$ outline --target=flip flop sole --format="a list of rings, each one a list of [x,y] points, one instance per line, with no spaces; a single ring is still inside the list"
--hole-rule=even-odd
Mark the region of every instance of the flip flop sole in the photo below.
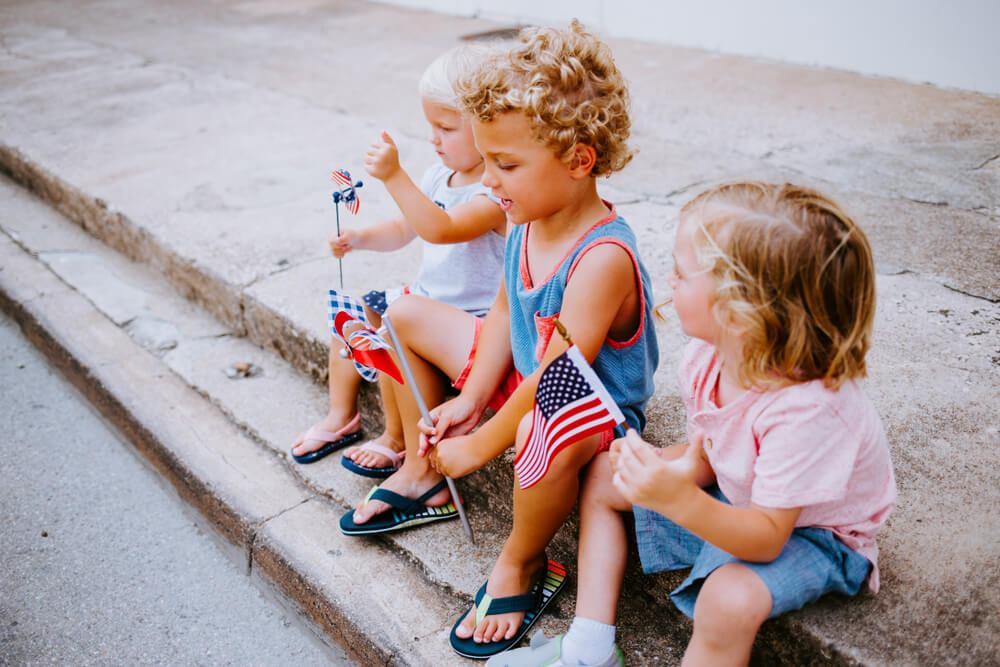
[[[518,631],[512,639],[484,644],[478,644],[472,639],[463,639],[456,636],[455,632],[464,619],[464,614],[453,626],[450,637],[450,642],[453,649],[460,656],[471,659],[484,660],[504,651],[518,643],[528,632],[534,623],[564,586],[566,578],[566,570],[562,565],[549,559],[547,566],[547,571],[544,578],[540,583],[542,587],[541,598],[540,602],[536,608],[525,612],[525,617]]]
[[[318,449],[301,455],[297,455],[292,452],[291,455],[294,460],[301,464],[308,464],[313,463],[340,449],[348,446],[362,439],[365,436],[361,430],[345,435],[337,440],[328,442]]]
[[[399,467],[390,467],[376,468],[364,466],[356,463],[350,459],[342,456],[341,463],[347,470],[359,475],[372,478],[384,478],[389,476],[399,470]]]
[[[355,524],[353,520],[354,513],[353,509],[343,516],[340,522],[340,528],[343,535],[350,536],[379,534],[397,531],[429,523],[457,518],[458,514],[457,509],[452,502],[438,507],[427,507],[421,514],[411,515],[403,515],[397,510],[392,510],[384,514],[392,514],[392,518],[387,521],[366,522],[365,524]]]

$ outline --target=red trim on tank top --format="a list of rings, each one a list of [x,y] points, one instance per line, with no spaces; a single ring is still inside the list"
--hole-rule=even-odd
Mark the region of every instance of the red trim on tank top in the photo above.
[[[546,278],[537,285],[533,286],[527,265],[527,244],[528,236],[532,222],[526,224],[519,255],[519,271],[523,286],[530,292],[546,284],[559,270],[568,257],[579,247],[588,234],[598,227],[618,218],[614,204],[602,199],[601,201],[610,209],[610,213],[596,223],[579,237],[570,249],[564,255]]]
[[[617,341],[608,336],[604,339],[604,344],[616,349],[622,349],[633,345],[642,335],[645,324],[645,296],[642,286],[642,282],[638,259],[626,242],[616,237],[601,237],[592,241],[579,253],[569,269],[567,276],[567,285],[581,258],[592,248],[604,244],[614,244],[626,251],[632,262],[636,283],[640,298],[640,322],[635,333],[625,341]]]

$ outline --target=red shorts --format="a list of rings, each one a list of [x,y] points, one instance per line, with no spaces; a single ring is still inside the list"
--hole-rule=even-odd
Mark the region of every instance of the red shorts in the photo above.
[[[614,429],[608,429],[601,434],[601,442],[595,455],[609,450],[612,443],[617,437],[614,433]]]
[[[501,408],[524,378],[512,365],[489,401],[488,407],[495,412]],[[475,358],[484,318],[476,317],[474,338],[467,362],[457,378],[451,385],[456,389],[461,390],[467,379]]]

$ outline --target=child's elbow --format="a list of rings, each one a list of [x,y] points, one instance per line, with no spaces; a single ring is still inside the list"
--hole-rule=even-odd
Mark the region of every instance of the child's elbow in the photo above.
[[[765,543],[759,543],[751,547],[746,549],[740,554],[732,554],[738,558],[745,561],[763,564],[770,563],[777,559],[783,550],[786,540],[776,544],[769,541]]]

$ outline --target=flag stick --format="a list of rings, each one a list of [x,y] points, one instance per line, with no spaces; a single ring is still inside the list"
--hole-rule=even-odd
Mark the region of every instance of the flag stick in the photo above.
[[[340,235],[339,212],[339,199],[334,198],[336,215],[336,230],[338,239]],[[342,292],[344,288],[343,281],[343,274],[342,257],[338,258],[339,269],[340,287]]]
[[[424,421],[429,425],[434,424],[420,390],[416,382],[407,358],[389,316],[383,315],[382,322],[389,336],[403,370],[406,379],[412,391]],[[472,543],[475,544],[475,538],[453,479],[445,475],[446,481],[459,515],[461,521]]]
[[[557,331],[569,346],[573,345],[572,339],[567,329],[556,316],[553,320],[554,325]]]

